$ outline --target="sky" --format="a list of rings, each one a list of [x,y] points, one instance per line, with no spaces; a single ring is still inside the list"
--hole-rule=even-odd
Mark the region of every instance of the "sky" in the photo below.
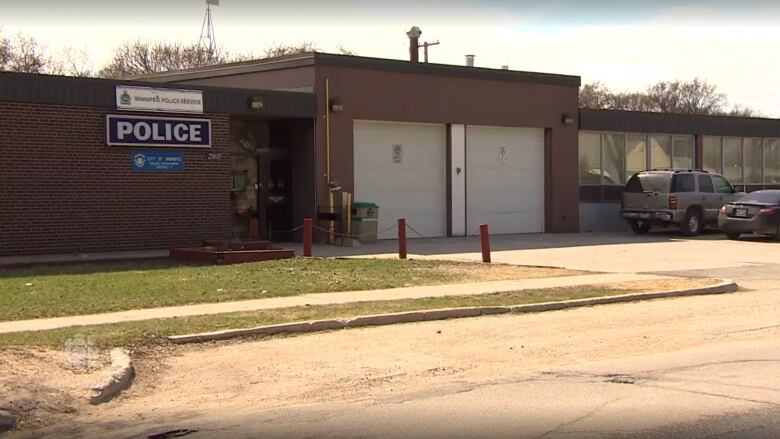
[[[716,85],[735,104],[747,105],[770,117],[780,117],[780,34],[777,30],[780,2],[757,0],[653,0],[596,0],[434,1],[418,0],[372,1],[338,0],[307,1],[221,0],[220,5],[212,8],[217,43],[232,52],[260,53],[267,47],[281,43],[313,42],[321,51],[335,52],[340,45],[362,56],[408,59],[408,41],[404,32],[416,25],[422,29],[421,41],[440,41],[440,45],[430,48],[430,62],[464,65],[464,54],[476,54],[476,66],[498,68],[507,64],[511,69],[579,75],[584,83],[598,81],[615,90],[643,90],[647,85],[662,80],[703,78]],[[67,47],[87,51],[95,68],[107,63],[114,48],[128,39],[161,40],[197,43],[205,10],[205,0],[15,0],[0,0],[0,35],[11,36],[21,32],[42,41],[50,54],[61,54]]]

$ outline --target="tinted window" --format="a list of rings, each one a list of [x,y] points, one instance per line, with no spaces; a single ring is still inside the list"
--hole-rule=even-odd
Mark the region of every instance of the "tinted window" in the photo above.
[[[668,193],[671,181],[671,174],[660,173],[658,174],[637,174],[630,178],[626,186],[626,192],[638,193],[649,192],[655,192]]]
[[[714,188],[711,180],[708,175],[699,175],[698,179],[699,189],[700,192],[705,192],[710,193],[714,192]]]
[[[740,198],[739,202],[750,203],[759,203],[776,204],[780,203],[780,191],[757,191],[748,194],[741,198]]]
[[[734,191],[732,187],[728,181],[724,177],[713,175],[711,177],[715,187],[717,193],[733,193]]]
[[[676,193],[685,192],[695,192],[695,188],[694,177],[692,174],[676,174],[673,179],[672,188],[672,192]]]

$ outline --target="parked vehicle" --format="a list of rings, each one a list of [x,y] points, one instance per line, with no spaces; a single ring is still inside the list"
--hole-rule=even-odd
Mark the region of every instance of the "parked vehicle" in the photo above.
[[[745,194],[736,191],[726,178],[717,174],[699,170],[653,170],[637,172],[628,180],[622,198],[621,216],[628,222],[634,232],[640,234],[646,233],[654,226],[668,227],[679,226],[682,233],[688,236],[694,236],[700,233],[706,225],[717,225],[720,208],[726,203],[736,200]]]
[[[724,232],[729,239],[739,239],[741,234],[755,233],[774,236],[775,240],[780,240],[780,190],[761,190],[747,194],[735,201],[726,204],[721,208],[718,219],[719,228]]]

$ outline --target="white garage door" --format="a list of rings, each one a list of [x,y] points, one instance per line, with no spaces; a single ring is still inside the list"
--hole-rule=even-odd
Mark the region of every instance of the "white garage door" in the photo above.
[[[467,233],[476,234],[479,224],[489,224],[490,234],[529,233],[540,233],[544,231],[544,129],[466,126],[466,203]]]
[[[370,201],[379,205],[379,230],[384,229],[396,223],[398,218],[406,218],[408,224],[424,235],[432,237],[444,236],[446,232],[446,209],[445,142],[446,130],[444,125],[364,121],[354,121],[354,173],[355,201]],[[379,238],[396,238],[398,232],[394,229],[380,234]],[[408,232],[410,238],[417,236]]]

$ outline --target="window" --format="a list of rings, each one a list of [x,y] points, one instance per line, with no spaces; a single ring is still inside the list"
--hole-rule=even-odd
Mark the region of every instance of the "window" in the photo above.
[[[715,192],[711,179],[708,175],[699,175],[698,180],[699,190],[700,192],[711,193]]]
[[[711,178],[717,193],[732,193],[734,192],[733,188],[729,182],[724,178],[720,176],[716,175],[712,175]]]
[[[248,183],[249,179],[247,170],[241,170],[237,171],[233,171],[232,176],[232,190],[243,190],[247,188]]]
[[[750,139],[745,138],[743,142],[744,148],[744,183],[763,184],[763,151],[762,140],[754,138]]]
[[[743,182],[742,174],[743,166],[742,143],[742,139],[738,138],[723,138],[723,175],[730,181],[734,183],[739,184]]]
[[[722,173],[722,160],[721,137],[703,137],[703,156],[702,161],[704,170],[717,173]]]
[[[671,167],[671,144],[669,136],[657,135],[650,135],[651,161],[651,169],[663,169]]]
[[[693,169],[693,136],[673,136],[673,154],[672,167],[676,169]]]
[[[765,176],[767,184],[780,184],[780,139],[767,139],[765,143],[764,156]]]
[[[579,176],[580,184],[601,184],[600,173],[601,175],[601,134],[597,133],[579,133]]]
[[[650,193],[655,192],[668,193],[670,188],[671,180],[671,174],[667,173],[644,173],[632,176],[626,185],[625,191],[631,193]]]
[[[642,171],[647,169],[647,144],[646,135],[642,134],[628,134],[626,138],[626,177],[627,179],[637,172]]]
[[[676,193],[685,192],[695,192],[695,180],[693,174],[675,174],[672,183],[672,192]]]
[[[602,150],[602,162],[603,166],[602,181],[603,184],[621,184],[625,182],[623,167],[623,158],[625,135],[621,134],[606,133],[603,135]]]

